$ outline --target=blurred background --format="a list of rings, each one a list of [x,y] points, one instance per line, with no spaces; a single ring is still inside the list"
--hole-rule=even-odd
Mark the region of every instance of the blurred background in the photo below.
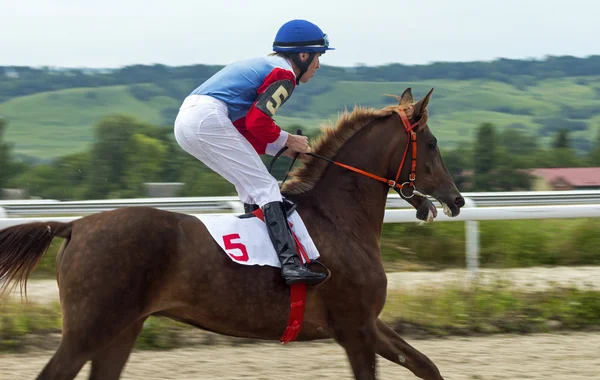
[[[380,245],[389,281],[388,301],[382,317],[413,345],[431,358],[447,379],[591,379],[599,375],[600,311],[600,52],[598,46],[600,5],[592,1],[425,1],[408,3],[397,1],[344,2],[307,0],[300,3],[264,1],[106,1],[96,3],[67,0],[1,1],[0,10],[0,227],[35,217],[77,217],[125,205],[142,204],[188,213],[240,212],[233,186],[182,150],[175,141],[172,126],[181,102],[191,91],[225,65],[241,58],[267,55],[278,27],[294,17],[316,22],[328,35],[333,49],[321,57],[321,68],[309,83],[300,85],[274,118],[281,127],[293,133],[299,128],[313,140],[345,110],[357,106],[386,107],[409,86],[417,99],[435,88],[429,107],[429,126],[438,139],[442,156],[459,189],[478,209],[457,221],[419,225],[414,221],[385,224]],[[281,378],[283,370],[292,378],[352,378],[342,348],[330,343],[295,343],[286,347],[218,336],[164,319],[149,318],[122,378],[159,378]],[[60,339],[61,319],[53,261],[61,240],[57,238],[28,283],[29,303],[19,301],[18,291],[0,300],[0,379],[33,379],[53,353]],[[411,372],[379,359],[382,379],[412,378]],[[295,369],[293,354],[313,357],[314,372]],[[291,161],[283,157],[274,165],[274,176],[282,180]],[[408,209],[409,205],[391,194],[388,209]]]

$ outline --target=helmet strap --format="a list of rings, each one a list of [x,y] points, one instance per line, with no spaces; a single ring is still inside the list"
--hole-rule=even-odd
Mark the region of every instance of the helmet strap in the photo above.
[[[300,57],[300,53],[294,54],[291,56],[292,60],[295,64],[300,70],[300,73],[297,75],[296,80],[296,85],[299,85],[301,77],[306,73],[314,58],[316,54],[315,52],[310,52],[309,55],[308,60],[304,62],[301,61]]]

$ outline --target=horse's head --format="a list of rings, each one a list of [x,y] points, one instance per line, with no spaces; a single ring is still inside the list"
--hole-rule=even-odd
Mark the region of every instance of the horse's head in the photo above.
[[[435,198],[442,204],[447,215],[457,216],[465,203],[442,159],[436,141],[427,124],[427,106],[433,89],[422,99],[415,103],[409,87],[399,98],[399,104],[379,109],[356,107],[351,113],[345,112],[338,120],[334,128],[327,128],[313,146],[314,151],[301,159],[306,164],[290,174],[294,178],[286,184],[282,191],[286,197],[306,193],[310,191],[321,192],[315,198],[362,204],[362,210],[374,209],[369,201],[377,198],[366,194],[373,194],[374,188],[368,189],[366,184],[376,185],[372,178],[391,186],[417,210],[417,219],[430,221],[437,216],[437,209],[425,195]],[[379,201],[384,207],[388,187],[377,185],[382,197]],[[340,188],[351,198],[341,198]],[[334,169],[331,163],[348,170]],[[357,172],[359,176],[349,174],[347,170]]]
[[[428,119],[427,106],[432,93],[433,89],[423,98],[415,103],[410,88],[407,88],[399,99],[400,108],[406,119],[404,123],[400,123],[397,136],[393,139],[394,148],[389,163],[389,178],[398,178],[397,183],[404,184],[402,188],[395,187],[395,191],[417,210],[417,218],[426,221],[432,221],[437,215],[437,210],[431,201],[423,195],[429,195],[437,200],[443,205],[445,213],[449,216],[457,216],[465,202],[456,186],[443,161],[438,147],[437,140],[427,125]],[[412,126],[413,136],[406,130]],[[400,164],[402,166],[398,176],[398,171]],[[415,145],[417,153],[415,157],[414,152]],[[414,165],[414,172],[410,169]]]

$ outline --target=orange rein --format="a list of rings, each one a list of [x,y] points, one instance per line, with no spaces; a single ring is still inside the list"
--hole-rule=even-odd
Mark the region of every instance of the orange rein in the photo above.
[[[401,162],[398,168],[396,176],[394,180],[387,179],[357,168],[311,153],[305,153],[307,154],[322,159],[339,166],[366,176],[379,181],[385,183],[394,188],[403,189],[407,183],[409,187],[414,187],[414,182],[416,178],[415,172],[416,168],[417,147],[416,134],[414,129],[418,124],[418,122],[411,125],[405,113],[402,109],[397,109],[396,111],[399,115],[408,134],[409,134],[410,138],[407,143]],[[407,155],[410,144],[412,140],[412,154],[411,171],[409,175],[409,180],[401,184],[398,184],[398,180]],[[414,194],[409,197],[405,197],[401,190],[400,192],[404,198],[411,198]]]

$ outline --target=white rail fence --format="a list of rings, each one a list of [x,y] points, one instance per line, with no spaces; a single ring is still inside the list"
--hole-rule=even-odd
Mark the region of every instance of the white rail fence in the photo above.
[[[600,191],[572,191],[570,192],[533,192],[511,193],[471,193],[476,195],[472,197],[466,197],[466,203],[459,216],[452,218],[440,212],[434,222],[465,222],[466,256],[466,267],[471,275],[476,274],[479,268],[479,221],[492,220],[541,219],[590,218],[600,217]],[[203,205],[212,210],[227,210],[226,214],[243,212],[243,208],[235,197],[215,197],[209,198],[145,199],[74,202],[13,202],[0,203],[0,229],[11,226],[36,221],[56,221],[67,222],[79,219],[81,215],[59,216],[50,215],[47,206],[55,204],[53,214],[88,214],[125,206],[151,206],[176,211],[181,211],[194,205]],[[390,196],[384,218],[384,223],[418,223],[415,210],[411,208],[392,209],[388,206],[404,201],[398,197]],[[10,212],[3,213],[2,208],[9,208],[16,205],[23,206],[28,204],[25,214],[39,215],[35,217],[12,216]],[[494,206],[476,207],[480,205],[474,198],[485,204],[497,204]],[[193,216],[207,213],[187,212]],[[210,212],[210,214],[224,214],[220,213]],[[12,214],[17,214],[14,208]],[[465,196],[471,195],[465,192]],[[86,202],[90,207],[86,208]]]
[[[0,201],[0,217],[2,217],[2,209],[4,209],[4,215],[12,216],[43,215],[83,215],[128,206],[149,206],[167,210],[189,213],[224,212],[239,212],[241,205],[237,197],[233,196],[222,196],[220,197],[183,197],[161,198],[111,199],[107,200],[61,201],[48,199],[42,200],[22,200]],[[575,190],[571,191],[538,191],[516,192],[468,192],[461,194],[466,198],[472,199],[478,207],[489,206],[545,205],[568,204],[589,204],[600,203],[600,190]],[[386,208],[390,209],[399,208],[410,208],[407,202],[395,194],[389,194]]]

